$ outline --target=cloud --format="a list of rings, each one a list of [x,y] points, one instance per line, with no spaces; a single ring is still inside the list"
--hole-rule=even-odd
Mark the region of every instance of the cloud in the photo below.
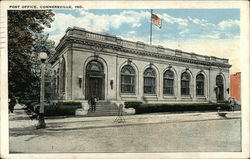
[[[62,37],[64,35],[62,34],[52,34],[54,35],[49,35],[49,39],[53,40],[54,42],[55,40],[55,45],[57,45]]]
[[[209,39],[219,39],[220,38],[220,34],[219,33],[215,33],[213,34],[207,34],[199,35],[200,38]]]
[[[171,24],[177,23],[178,24],[182,26],[188,26],[188,20],[186,19],[180,18],[176,18],[169,15],[165,13],[163,14],[161,14],[162,19],[166,20],[165,21],[170,23]]]
[[[114,32],[120,28],[124,24],[128,24],[132,28],[139,28],[143,26],[146,19],[150,20],[150,12],[146,11],[134,11],[124,10],[119,13],[115,14],[96,14],[88,10],[78,10],[80,16],[74,16],[70,14],[59,13],[55,14],[55,20],[52,24],[52,28],[44,30],[53,34],[59,34],[63,35],[67,27],[78,26],[94,32],[105,33],[110,31]],[[237,30],[232,26],[239,26],[239,20],[233,20],[231,19],[219,22],[218,24],[214,24],[204,19],[193,18],[189,16],[186,18],[179,18],[171,16],[166,13],[161,14],[156,14],[161,18],[167,22],[168,31],[172,31],[167,33],[170,38],[175,38],[178,34],[180,38],[187,39],[230,39],[239,34]],[[172,23],[174,25],[168,25]]]
[[[189,33],[189,29],[186,29],[184,30],[180,32],[179,31],[179,35],[183,37],[185,34]]]
[[[154,31],[153,42],[154,44],[163,46],[174,49],[179,49],[190,52],[195,52],[195,53],[221,57],[230,59],[230,64],[232,64],[232,72],[239,71],[240,64],[238,55],[239,53],[239,20],[228,19],[215,24],[212,23],[205,19],[193,18],[194,17],[180,18],[174,17],[164,13],[162,14],[156,14],[168,23],[166,31],[164,33],[164,28],[160,29]],[[133,41],[141,41],[147,43],[149,42],[149,35],[147,31],[143,26],[145,21],[149,21],[150,17],[150,12],[146,11],[131,11],[125,10],[115,14],[95,14],[88,10],[79,10],[80,16],[74,16],[70,14],[62,13],[55,13],[55,21],[51,24],[51,28],[46,28],[45,32],[50,34],[49,38],[53,40],[58,44],[60,38],[64,35],[67,28],[75,26],[84,28],[87,30],[95,32],[104,33],[111,31],[121,38]],[[129,24],[127,28],[120,29],[123,24]],[[116,31],[120,32],[117,35]]]
[[[112,29],[118,29],[120,28],[122,24],[131,24],[131,27],[136,28],[141,26],[142,24],[139,22],[144,18],[149,18],[151,13],[147,12],[125,11],[118,13],[120,14],[115,14],[111,15],[105,14],[98,15],[90,12],[87,10],[79,10],[80,16],[77,17],[69,14],[60,13],[56,13],[55,16],[55,21],[51,24],[51,28],[46,28],[45,31],[47,33],[51,33],[51,34],[50,38],[54,40],[58,43],[58,37],[62,37],[68,27],[71,27],[76,26],[84,28],[87,30],[95,32],[107,32],[111,30]],[[57,34],[58,35],[53,35],[53,34]]]
[[[239,72],[241,67],[240,48],[240,40],[238,39],[220,40],[222,39],[214,39],[212,40],[188,40],[177,42],[179,41],[164,41],[159,45],[173,49],[179,49],[188,52],[193,52],[197,54],[212,56],[229,59],[229,64],[233,65],[232,66],[230,70],[231,73]]]
[[[191,18],[189,15],[187,19],[190,20],[188,21],[194,24],[198,25],[202,27],[211,27],[216,26],[214,24],[210,23],[206,20],[205,19]]]
[[[135,31],[129,31],[128,34],[135,34],[137,32]]]
[[[230,20],[226,20],[219,23],[218,26],[219,26],[221,30],[223,30],[227,28],[234,27],[236,26],[237,28],[240,24],[240,21],[239,20],[235,20],[229,19]]]
[[[141,25],[142,24],[135,23],[131,25],[133,26],[131,27],[140,27]]]
[[[81,17],[85,19],[89,22],[88,25],[94,24],[98,24],[99,25],[95,27],[98,27],[103,26],[102,30],[103,29],[107,31],[111,29],[112,28],[118,29],[121,25],[126,23],[128,24],[132,24],[132,27],[141,27],[140,20],[146,17],[149,17],[149,13],[144,12],[126,11],[121,12],[118,14],[108,15],[102,14],[104,15],[99,15],[85,11],[81,11],[80,14],[84,17]]]
[[[186,26],[184,30],[184,28],[178,28],[180,29],[179,34],[181,38],[190,39],[233,39],[236,37],[235,36],[239,35],[239,20],[234,20],[230,19],[222,21],[216,24],[214,24],[205,19],[203,19],[193,18],[189,16],[187,18],[188,22],[188,26]],[[188,28],[189,32],[185,32]]]

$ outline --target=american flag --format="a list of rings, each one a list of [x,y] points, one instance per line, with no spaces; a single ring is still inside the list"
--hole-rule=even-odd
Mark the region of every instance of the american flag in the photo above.
[[[157,27],[161,28],[161,23],[162,25],[161,19],[156,15],[152,13],[151,18],[152,23],[154,23]]]

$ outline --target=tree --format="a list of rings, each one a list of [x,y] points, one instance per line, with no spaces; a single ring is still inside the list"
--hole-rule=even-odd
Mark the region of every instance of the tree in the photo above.
[[[51,27],[50,25],[53,20],[54,13],[49,10],[9,10],[8,13],[8,71],[9,91],[10,93],[20,97],[26,96],[32,93],[32,87],[35,82],[36,84],[39,80],[38,76],[33,72],[33,69],[35,60],[34,51],[36,45],[36,39],[37,41],[36,35],[42,33],[45,27]],[[49,52],[49,50],[45,48],[44,52]]]
[[[34,77],[39,80],[34,81],[32,84],[32,89],[29,93],[29,96],[33,98],[36,97],[38,98],[40,94],[39,95],[40,89],[40,85],[41,69],[41,62],[39,58],[39,53],[44,52],[45,52],[49,55],[47,56],[52,56],[55,52],[55,42],[51,40],[48,39],[49,35],[50,34],[37,34],[33,37],[35,38],[33,49],[34,48],[31,56],[32,60],[32,67],[31,69]],[[45,72],[45,98],[49,100],[49,96],[51,96],[51,77],[52,79],[51,65],[47,63],[46,65]]]
[[[32,52],[31,59],[32,57],[32,71],[35,76],[39,78],[40,78],[40,66],[41,62],[39,58],[39,53],[44,52],[46,52],[48,56],[52,56],[55,52],[55,42],[51,40],[48,39],[49,35],[50,34],[43,35],[45,34],[37,34],[33,37],[35,37],[34,42],[33,48],[34,48]],[[50,72],[49,71],[51,70],[47,69],[45,73],[46,73],[45,76],[49,76]]]

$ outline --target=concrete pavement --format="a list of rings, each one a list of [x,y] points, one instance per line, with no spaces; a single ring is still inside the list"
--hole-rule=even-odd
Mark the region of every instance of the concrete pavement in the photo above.
[[[124,125],[137,125],[151,123],[166,123],[183,122],[196,121],[215,120],[236,119],[241,117],[240,111],[233,112],[227,112],[226,118],[219,116],[217,112],[197,112],[175,113],[158,113],[144,114],[136,115],[122,116],[121,118],[125,119],[125,122],[120,123],[118,122],[114,122],[117,116],[93,117],[81,117],[71,116],[65,117],[67,116],[46,117],[45,119],[47,130],[75,130],[84,128],[103,127],[114,127]],[[9,122],[10,120],[9,129],[25,128],[27,127],[31,128],[36,126],[39,120],[34,119],[32,121],[23,109],[24,105],[16,104],[14,112],[9,114]]]
[[[9,127],[10,129],[15,128],[23,128],[27,127],[36,126],[36,125],[38,121],[36,120],[31,120],[23,108],[24,108],[24,105],[16,104],[14,108],[14,112],[13,113],[9,113]]]
[[[47,129],[36,129],[37,120],[30,120],[21,106],[16,106],[14,113],[9,115],[10,119],[10,152],[98,152],[179,152],[202,151],[218,152],[241,151],[240,124],[240,112],[230,112],[226,118],[218,116],[216,112],[203,112],[171,114],[169,113],[161,113],[124,116],[125,123],[118,123],[114,122],[116,116],[100,117],[51,117],[45,119],[47,125]]]

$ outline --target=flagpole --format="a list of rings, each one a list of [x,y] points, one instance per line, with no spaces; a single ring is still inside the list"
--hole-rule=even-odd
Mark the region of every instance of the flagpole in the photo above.
[[[151,21],[150,26],[150,45],[152,45],[152,14],[153,10],[151,8],[151,14],[150,23]]]

